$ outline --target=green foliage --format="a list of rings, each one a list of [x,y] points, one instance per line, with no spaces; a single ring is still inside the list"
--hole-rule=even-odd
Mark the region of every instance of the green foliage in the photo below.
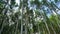
[[[30,0],[30,1],[29,0],[24,0],[22,1],[22,0],[20,0],[20,5],[18,6],[18,4],[16,4],[15,0],[12,0],[10,1],[10,0],[6,0],[6,1],[2,0],[0,1],[0,34],[20,34],[21,33],[21,34],[35,34],[38,33],[38,34],[60,34],[60,19],[59,19],[59,15],[57,14],[57,15],[55,15],[52,13],[52,10],[55,11],[57,13],[56,11],[57,8],[59,10],[59,8],[54,4],[54,2],[57,3],[59,0],[55,0],[53,2],[52,1],[51,2],[47,2],[47,0],[41,0],[41,2],[39,0]],[[46,10],[44,10],[45,8],[43,6],[45,6],[48,7],[51,11],[52,14],[49,18],[47,16]],[[28,3],[30,2],[30,7],[27,6],[29,5]],[[36,7],[34,7],[34,5],[36,5]],[[11,3],[9,4],[9,2]],[[18,7],[17,9],[16,7]],[[31,7],[32,7],[32,10]],[[7,1],[7,2],[6,1]],[[9,1],[9,2],[8,1]],[[28,2],[29,1],[29,2]],[[33,7],[32,6],[33,6]],[[43,7],[43,8],[42,7]],[[16,11],[16,12],[15,12]]]

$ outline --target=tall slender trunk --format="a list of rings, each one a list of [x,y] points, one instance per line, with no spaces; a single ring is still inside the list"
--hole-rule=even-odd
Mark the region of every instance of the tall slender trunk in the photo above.
[[[23,34],[23,9],[21,12],[21,34]]]
[[[46,21],[48,17],[47,18],[45,10],[43,10],[44,12],[43,16],[44,14],[43,18],[44,16],[44,22],[48,32],[50,34],[49,28],[47,22]]]
[[[16,24],[17,22],[16,27],[15,34],[17,34],[18,30],[18,20],[16,20]]]
[[[0,30],[0,34],[1,34],[1,33],[3,30],[4,25],[5,21],[5,19],[2,24],[2,26]]]
[[[20,0],[21,3],[22,1],[22,5],[20,2],[21,6],[21,10],[22,8],[21,13],[21,34],[23,34],[23,14],[24,10],[22,9],[24,9],[23,5],[23,0]]]

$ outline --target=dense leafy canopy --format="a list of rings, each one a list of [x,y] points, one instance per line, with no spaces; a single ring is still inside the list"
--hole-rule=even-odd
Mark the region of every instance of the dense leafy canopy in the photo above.
[[[59,8],[60,6],[59,5],[60,5],[59,1],[60,2],[60,0],[19,0],[19,1],[17,0],[18,1],[18,3],[16,2],[16,0],[0,0],[0,34],[60,34],[60,14],[58,14],[58,12],[60,10],[60,8]],[[19,3],[19,4],[18,4]]]

